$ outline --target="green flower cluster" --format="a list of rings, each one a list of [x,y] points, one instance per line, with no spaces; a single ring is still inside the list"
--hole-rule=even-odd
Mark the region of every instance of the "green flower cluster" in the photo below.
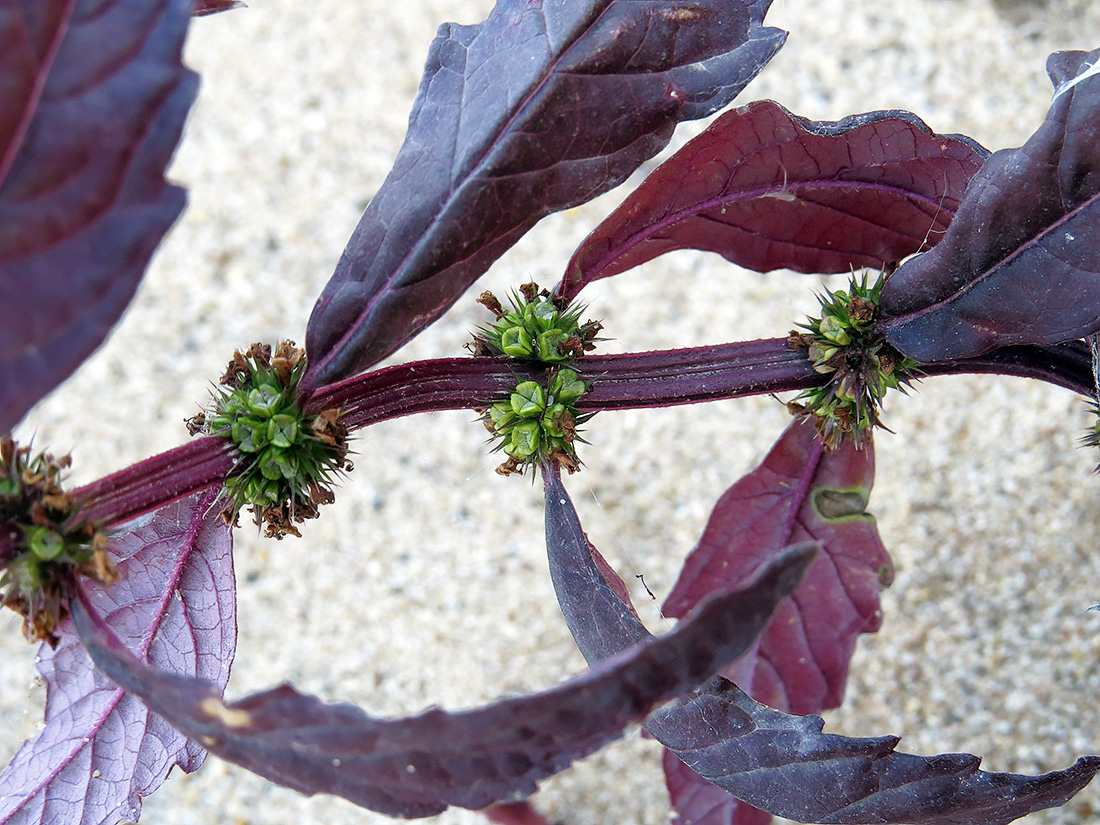
[[[828,291],[819,297],[821,316],[799,325],[803,329],[791,332],[788,342],[791,347],[805,349],[816,372],[833,375],[826,385],[802,391],[787,407],[797,416],[812,416],[822,442],[834,450],[848,437],[860,448],[869,442],[871,430],[878,425],[882,400],[889,389],[905,389],[916,373],[917,362],[902,356],[877,333],[878,304],[884,280],[881,276],[870,286],[865,272],[858,281],[854,276],[847,291]]]
[[[541,361],[550,364],[564,363],[594,348],[593,342],[602,326],[597,322],[579,322],[583,307],[571,307],[532,282],[522,286],[519,293],[511,296],[509,309],[505,310],[493,293],[485,292],[478,300],[495,314],[496,319],[493,324],[479,328],[475,336],[475,354],[504,355],[520,359]]]
[[[317,415],[303,415],[298,408],[295,391],[305,367],[304,354],[289,341],[281,342],[272,356],[270,346],[255,344],[243,355],[238,351],[220,382],[226,389],[217,389],[212,412],[198,415],[188,423],[192,432],[231,438],[241,455],[235,471],[225,482],[229,501],[223,515],[234,524],[242,507],[249,506],[258,525],[266,524],[266,536],[280,538],[288,534],[301,535],[294,524],[317,516],[319,506],[335,500],[331,487],[336,475],[347,467],[346,428],[339,424],[338,410],[327,410]]]
[[[550,371],[546,388],[534,381],[524,381],[518,384],[507,400],[493,404],[483,415],[487,428],[501,439],[499,446],[510,458],[496,470],[501,474],[522,473],[525,468],[546,460],[555,460],[572,472],[579,467],[574,445],[577,438],[577,423],[585,418],[573,405],[588,389],[573,368],[558,368]]]
[[[10,436],[0,437],[0,596],[0,602],[24,616],[23,633],[31,641],[41,640],[56,645],[56,626],[69,613],[70,587],[78,575],[104,583],[113,582],[117,577],[113,563],[105,550],[106,536],[92,525],[79,522],[72,497],[61,488],[62,471],[71,465],[69,457],[56,458],[46,452],[32,456],[29,448],[17,446]]]

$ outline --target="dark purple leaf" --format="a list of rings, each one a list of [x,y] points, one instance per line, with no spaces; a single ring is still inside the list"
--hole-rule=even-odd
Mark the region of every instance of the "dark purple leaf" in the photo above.
[[[653,639],[626,598],[626,589],[621,580],[589,541],[581,526],[574,507],[563,485],[556,465],[542,465],[545,495],[545,524],[550,574],[567,624],[582,654],[592,667],[631,647],[652,645]],[[810,541],[778,555],[762,567],[753,584],[734,591],[726,591],[707,600],[690,614],[727,611],[725,637],[713,641],[739,648],[738,657],[750,649],[773,613],[777,601],[791,592],[801,579],[816,552],[816,546]]]
[[[245,7],[245,4],[239,0],[193,0],[193,14],[196,16],[203,16],[212,14],[237,8]]]
[[[875,478],[873,445],[857,451],[850,441],[831,453],[823,448],[811,423],[791,423],[761,465],[722,494],[697,545],[688,558],[662,610],[666,616],[680,618],[710,594],[741,586],[784,547],[797,541],[814,540],[823,548],[798,589],[781,603],[753,649],[721,674],[744,689],[754,700],[800,715],[819,712],[840,706],[858,634],[877,631],[881,624],[879,591],[893,579],[893,567],[871,516],[864,511]],[[678,759],[665,759],[666,774],[674,807],[682,820],[719,823],[714,810],[723,792],[682,768]],[[767,822],[767,816],[731,797],[719,807],[728,811],[726,823],[740,825]]]
[[[613,656],[583,675],[543,693],[501,701],[480,709],[453,714],[435,708],[415,717],[393,720],[373,719],[352,705],[327,705],[286,685],[225,706],[220,689],[209,682],[147,667],[130,654],[89,605],[75,604],[74,615],[80,636],[99,668],[179,729],[220,756],[303,793],[329,792],[391,816],[414,817],[438,813],[451,804],[479,810],[499,800],[513,800],[534,792],[537,782],[619,736],[626,725],[639,721],[658,706],[702,683],[749,647],[779,599],[792,590],[806,567],[811,553],[790,554],[769,567],[753,587],[710,600],[666,636]]]
[[[155,248],[184,206],[184,190],[166,184],[163,175],[197,88],[197,77],[182,66],[180,54],[190,15],[191,0],[122,0],[107,4],[93,0],[38,0],[22,2],[0,2],[0,198],[0,293],[5,311],[0,330],[0,433],[8,431],[34,403],[63,380],[102,342],[129,302]]]
[[[785,547],[796,542],[817,541],[822,548],[798,590],[781,604],[752,651],[722,673],[758,701],[802,716],[840,706],[850,661],[859,634],[878,631],[882,621],[878,593],[893,580],[893,565],[879,537],[874,518],[865,512],[874,478],[874,451],[871,445],[859,451],[848,441],[836,451],[824,450],[810,422],[792,422],[760,465],[730,488],[717,502],[699,543],[688,557],[677,582],[662,608],[665,616],[681,618],[710,594],[742,586]]]
[[[1089,52],[1063,52],[1052,55],[1047,69],[1057,89],[1044,123],[1021,148],[996,151],[971,182],[959,211],[939,246],[901,266],[885,285],[881,296],[882,328],[889,342],[906,355],[924,363],[969,357],[1010,344],[1050,344],[1080,338],[1100,328],[1100,61],[1100,50]]]
[[[936,242],[950,221],[967,184],[988,153],[967,137],[935,135],[917,116],[897,110],[858,114],[837,122],[812,122],[796,116],[772,101],[758,101],[727,113],[660,167],[582,244],[569,264],[559,292],[572,299],[588,282],[621,273],[667,252],[687,248],[715,252],[738,265],[761,272],[782,268],[815,273],[847,272],[854,267],[880,267]]]
[[[310,365],[303,383],[303,394],[375,364],[437,318],[508,248],[544,215],[582,203],[622,182],[635,168],[666,145],[678,121],[706,116],[725,106],[755,76],[782,44],[786,34],[761,24],[771,0],[582,0],[550,3],[543,0],[500,0],[485,22],[475,26],[443,25],[431,48],[405,141],[391,173],[367,209],[312,314],[306,336]]]
[[[965,753],[924,757],[894,752],[898,737],[858,739],[822,733],[823,722],[819,716],[794,716],[758,703],[720,675],[693,694],[651,715],[642,727],[699,774],[721,788],[763,810],[803,822],[826,823],[920,823],[924,825],[1001,825],[1033,811],[1063,804],[1100,772],[1100,757],[1083,757],[1071,768],[1034,777],[979,771],[980,758]],[[582,530],[575,510],[557,475],[545,475],[547,542],[552,576],[562,610],[580,650],[592,664],[649,638],[647,630],[607,583],[593,559],[595,551]]]
[[[0,820],[8,825],[113,825],[120,821],[137,822],[143,798],[157,789],[175,764],[189,772],[200,766],[206,753],[147,710],[139,700],[122,692],[95,668],[68,621],[61,628],[62,640],[55,650],[42,646],[39,669],[48,687],[44,729],[24,745],[0,778]],[[109,550],[118,561],[119,581],[108,589],[86,583],[90,600],[127,644],[162,669],[197,676],[223,686],[227,681],[236,641],[235,601],[230,528],[219,518],[213,491],[169,505],[123,535],[110,539]]]

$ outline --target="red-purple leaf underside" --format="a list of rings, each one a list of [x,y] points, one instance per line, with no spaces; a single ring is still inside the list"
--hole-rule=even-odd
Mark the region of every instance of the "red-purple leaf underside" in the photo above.
[[[834,273],[861,267],[879,267],[937,242],[955,212],[967,183],[988,153],[968,138],[935,134],[916,116],[902,111],[881,111],[852,116],[838,122],[814,122],[795,116],[775,102],[761,100],[728,112],[661,166],[580,246],[570,263],[558,291],[572,299],[588,282],[624,272],[667,252],[683,248],[715,252],[740,266],[760,272],[783,268],[801,272]]]
[[[671,752],[666,749],[662,755],[662,766],[669,795],[670,803],[674,813],[672,820],[677,825],[768,825],[773,819],[771,814],[748,805],[717,786],[700,777]]]
[[[74,617],[80,636],[99,668],[185,734],[222,757],[303,793],[332,793],[391,816],[418,817],[438,813],[451,804],[479,810],[497,801],[516,800],[535,791],[536,783],[619,736],[628,724],[640,721],[655,708],[701,684],[749,646],[779,600],[795,586],[810,557],[793,553],[771,566],[753,587],[707,603],[667,636],[612,657],[581,676],[543,693],[501,701],[480,709],[452,714],[435,708],[415,717],[393,720],[373,719],[352,705],[329,705],[285,685],[225,706],[219,689],[208,681],[167,673],[141,663],[122,645],[89,604],[74,605]]]
[[[662,608],[665,615],[680,618],[710,594],[734,588],[751,579],[757,569],[790,543],[815,539],[823,548],[799,589],[781,604],[753,649],[724,671],[722,675],[741,687],[756,701],[799,715],[819,712],[840,706],[858,634],[877,631],[881,624],[879,592],[893,577],[892,563],[879,537],[873,517],[864,512],[874,480],[873,445],[857,451],[849,441],[835,451],[824,451],[811,424],[795,422],[788,427],[761,465],[726,491],[716,504],[699,543],[687,559],[676,584]],[[760,812],[730,797],[722,804],[723,792],[683,767],[678,759],[666,759],[664,763],[673,804],[682,821],[748,825],[767,821]]]
[[[858,739],[823,733],[820,716],[794,716],[758,703],[720,675],[680,702],[651,714],[642,727],[699,774],[740,799],[770,813],[809,823],[919,823],[923,825],[1001,825],[1033,811],[1062,805],[1100,772],[1100,757],[1083,757],[1071,768],[1034,777],[979,771],[980,758],[965,753],[925,757],[895,752],[898,737]],[[611,588],[594,561],[595,550],[587,540],[573,506],[556,473],[545,473],[547,546],[551,572],[562,611],[581,652],[592,665],[630,645],[636,649],[650,634]]]
[[[0,299],[5,311],[0,330],[0,433],[8,431],[34,403],[63,380],[102,342],[129,302],[153,252],[184,206],[184,191],[168,185],[162,177],[197,89],[197,77],[182,66],[180,53],[190,14],[190,0],[0,0],[0,151]]]
[[[490,822],[500,825],[553,825],[534,808],[528,800],[517,802],[495,804],[481,811]]]
[[[112,825],[120,821],[137,822],[143,798],[156,790],[174,765],[191,772],[203,762],[205,752],[153,714],[135,697],[127,695],[96,670],[69,622],[62,626],[62,640],[56,649],[41,648],[39,668],[47,688],[44,728],[20,750],[0,778],[0,820],[7,825]],[[110,540],[109,548],[118,561],[120,580],[108,589],[86,584],[91,601],[128,645],[164,670],[198,676],[219,685],[226,684],[236,641],[235,602],[230,530],[218,516],[214,493],[207,493],[169,505],[126,533]]]
[[[758,701],[797,714],[817,713],[841,705],[850,660],[859,634],[877,631],[881,624],[879,593],[893,578],[893,565],[879,537],[874,518],[865,512],[874,477],[874,453],[871,445],[859,451],[848,442],[835,451],[824,450],[809,422],[794,422],[787,428],[760,466],[732,486],[717,502],[699,543],[688,557],[677,582],[662,608],[665,615],[680,618],[710,594],[738,587],[752,579],[758,569],[790,544],[814,540],[823,547],[799,589],[780,606],[752,652],[722,673]]]
[[[302,385],[304,394],[375,364],[441,315],[495,260],[543,216],[584,202],[622,182],[633,170],[667,144],[678,121],[706,116],[725,106],[755,76],[784,42],[785,33],[761,24],[771,0],[500,0],[485,21],[477,26],[443,25],[432,45],[406,137],[392,171],[365,212],[311,316],[306,338],[310,364]]]
[[[1100,51],[1054,53],[1047,68],[1057,89],[1045,121],[1021,148],[996,151],[971,182],[957,215],[937,248],[907,262],[894,273],[881,292],[882,328],[889,342],[907,356],[926,363],[971,357],[1008,344],[1051,344],[1078,338],[1100,329],[1100,72],[1097,68]]]

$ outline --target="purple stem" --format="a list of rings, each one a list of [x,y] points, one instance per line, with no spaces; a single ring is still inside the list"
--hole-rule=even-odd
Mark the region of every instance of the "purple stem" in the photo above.
[[[803,353],[788,348],[784,339],[763,340],[676,350],[585,357],[573,365],[593,387],[577,406],[586,411],[660,407],[804,389],[824,383],[828,377],[815,372]],[[421,412],[479,408],[505,396],[520,381],[539,375],[540,369],[505,358],[466,358],[412,362],[374,371],[320,388],[306,404],[310,413],[338,406],[350,431],[385,420]],[[76,490],[80,519],[115,526],[183,497],[223,482],[234,466],[233,446],[227,439],[204,437],[146,460]],[[971,359],[923,366],[923,374],[996,373],[1040,379],[1093,398],[1094,392],[1090,349],[1081,341],[1050,346],[1014,346]]]
[[[124,523],[171,502],[221,483],[232,470],[235,463],[235,449],[233,443],[223,438],[203,437],[157,455],[77,489],[72,495],[79,505],[78,520],[99,523],[108,528]]]
[[[925,365],[920,368],[928,376],[965,373],[978,374],[999,374],[1038,379],[1070,390],[1090,398],[1095,398],[1096,390],[1092,367],[1092,358],[1088,344],[1083,341],[1071,341],[1051,346],[1021,345],[1005,347],[970,359]]]
[[[804,353],[788,348],[785,339],[767,339],[748,342],[635,354],[587,356],[577,363],[578,372],[594,386],[577,406],[592,411],[670,406],[808,388],[825,383],[827,377],[815,372]]]

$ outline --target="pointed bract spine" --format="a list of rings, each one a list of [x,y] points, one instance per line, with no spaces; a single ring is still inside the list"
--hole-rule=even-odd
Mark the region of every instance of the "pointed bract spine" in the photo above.
[[[890,388],[905,391],[917,374],[917,362],[898,354],[876,330],[879,297],[886,277],[883,273],[870,285],[866,271],[860,277],[852,276],[848,290],[827,291],[818,297],[821,308],[820,316],[811,318],[789,334],[788,345],[796,349],[804,349],[816,372],[832,376],[827,384],[802,391],[786,406],[794,416],[812,418],[822,442],[832,450],[849,437],[858,449],[870,442],[872,429],[880,425],[881,402]]]

